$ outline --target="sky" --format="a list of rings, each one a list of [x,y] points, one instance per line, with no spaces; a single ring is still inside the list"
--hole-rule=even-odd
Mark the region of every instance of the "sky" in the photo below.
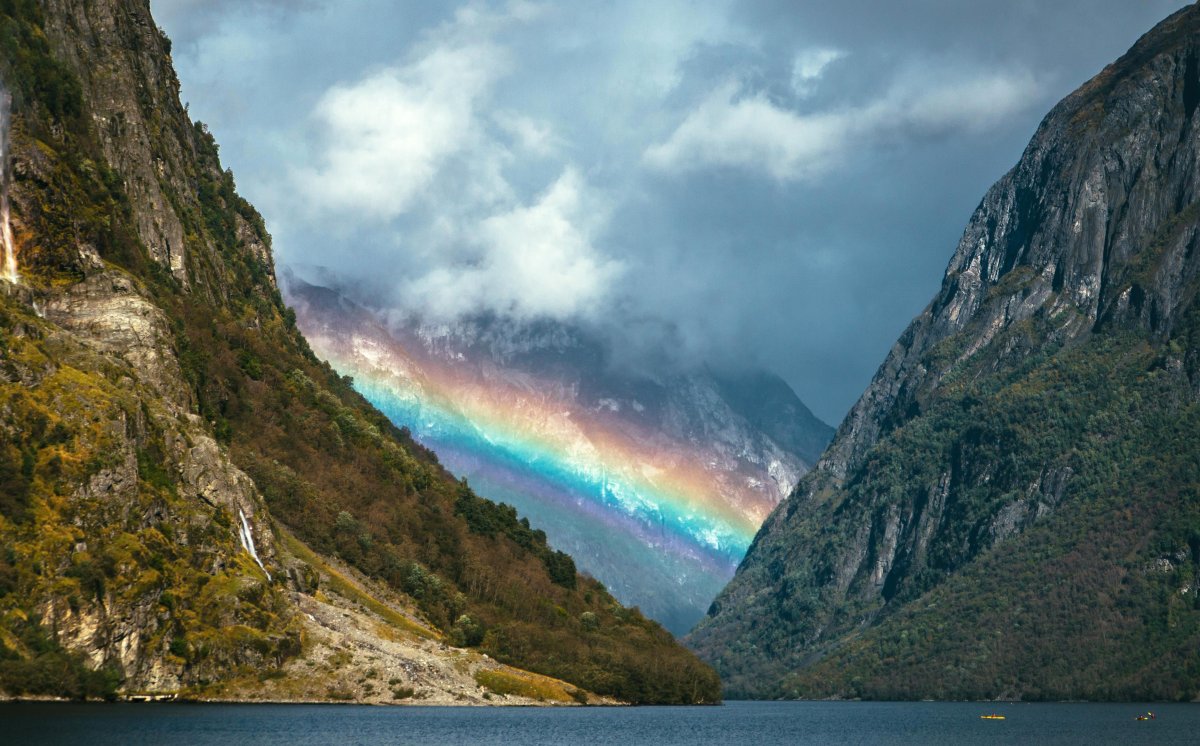
[[[550,319],[599,330],[624,364],[653,367],[663,360],[731,369],[761,366],[782,376],[818,416],[836,425],[861,393],[897,337],[932,297],[968,219],[987,188],[1015,163],[1041,119],[1054,103],[1115,59],[1156,22],[1187,3],[1177,0],[843,0],[837,3],[797,0],[608,0],[604,2],[325,0],[152,0],[153,15],[173,40],[173,57],[191,117],[208,123],[242,192],[265,216],[281,271],[336,284],[357,300],[399,318],[450,320],[485,313],[521,322]]]

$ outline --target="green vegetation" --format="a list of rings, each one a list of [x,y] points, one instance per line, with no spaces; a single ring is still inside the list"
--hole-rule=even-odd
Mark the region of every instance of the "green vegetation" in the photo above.
[[[104,628],[97,606],[151,609],[140,643],[146,650],[166,649],[178,664],[208,677],[221,668],[281,661],[299,651],[299,633],[291,628],[282,600],[265,583],[246,579],[261,575],[244,563],[213,570],[214,557],[244,557],[231,528],[234,519],[224,510],[181,498],[163,463],[161,437],[153,423],[163,421],[164,413],[141,408],[155,395],[119,384],[128,375],[6,299],[0,299],[0,430],[21,434],[0,451],[0,477],[6,485],[0,507],[0,654],[0,688],[11,693],[56,694],[73,697],[110,696],[125,674],[114,661],[102,666],[103,676],[87,674],[80,656],[64,651],[47,629],[82,625],[86,616]],[[127,474],[136,481],[134,501],[114,506],[104,487],[80,490],[90,480],[121,481]],[[38,617],[41,600],[51,600],[54,619]],[[120,422],[143,423],[131,442]]]
[[[52,696],[76,699],[114,699],[122,677],[121,671],[113,667],[89,668],[81,655],[67,652],[40,624],[19,617],[6,619],[7,636],[16,636],[20,650],[10,649],[4,640],[0,638],[0,689],[13,695]]]
[[[568,702],[575,701],[574,695],[563,687],[561,682],[544,677],[497,669],[484,669],[476,672],[474,676],[476,683],[493,693],[503,695],[513,695],[541,701],[549,701]]]
[[[794,563],[771,607],[787,625],[756,627],[752,643],[779,662],[755,668],[761,679],[750,681],[733,656],[724,664],[730,695],[860,698],[1190,700],[1200,693],[1200,541],[1200,407],[1194,394],[1200,327],[1200,307],[1191,308],[1170,339],[1152,343],[1135,331],[1111,327],[1070,348],[1039,346],[1053,320],[1039,319],[1013,329],[950,371],[920,412],[884,437],[841,489],[827,491],[787,540],[812,549],[805,561]],[[900,548],[877,593],[866,571],[860,570],[841,597],[831,581],[839,560],[859,539],[850,532],[866,523],[877,538],[891,519],[909,527],[937,521],[926,545]],[[1028,351],[1012,364],[997,366],[990,351],[1007,348]],[[945,504],[936,504],[935,493],[945,488]]]
[[[909,697],[914,690],[938,698],[1189,700],[1200,694],[1200,663],[1194,653],[1200,639],[1200,468],[1194,446],[1200,439],[1200,409],[1186,391],[1187,378],[1167,365],[1170,346],[1160,353],[1118,334],[1046,361],[978,403],[972,433],[964,424],[950,430],[952,440],[1004,444],[1007,433],[1018,439],[1002,452],[1012,457],[1002,465],[1019,483],[1044,464],[1058,464],[1073,471],[1069,499],[1056,511],[1014,538],[982,552],[982,558],[938,586],[938,578],[963,562],[951,547],[967,548],[986,534],[987,517],[1020,496],[1006,496],[1003,486],[966,495],[955,515],[963,527],[947,536],[927,574],[914,578],[902,594],[916,600],[816,665],[786,679],[778,693],[793,696],[825,696],[836,693],[873,698]],[[926,417],[921,427],[952,427],[943,412],[964,400],[958,396]],[[890,446],[898,450],[911,443],[907,433],[899,433]]]
[[[77,78],[68,67],[54,58],[43,31],[44,19],[40,6],[35,0],[0,0],[0,56],[5,62],[5,84],[18,97],[14,104],[42,107],[53,121],[77,125],[83,114],[82,90]]]
[[[391,690],[393,699],[396,700],[412,699],[416,693],[412,687],[404,686],[394,686]]]
[[[532,529],[527,518],[518,519],[516,509],[506,504],[497,504],[472,494],[465,480],[454,505],[456,514],[463,517],[472,533],[488,537],[502,534],[524,549],[534,552],[544,564],[552,582],[569,589],[575,589],[577,572],[573,559],[567,553],[549,549],[545,533],[539,529]]]
[[[400,628],[477,648],[506,663],[562,679],[593,691],[636,702],[711,702],[720,696],[717,677],[654,622],[621,605],[511,509],[482,499],[440,467],[436,458],[367,404],[343,378],[313,356],[274,284],[267,233],[260,214],[237,194],[233,176],[220,165],[216,143],[204,125],[184,126],[172,79],[159,88],[134,79],[153,157],[159,165],[159,188],[183,226],[186,276],[176,277],[151,259],[137,231],[125,182],[106,162],[98,133],[119,141],[124,125],[117,118],[103,125],[87,109],[82,72],[54,59],[38,2],[0,0],[0,76],[14,92],[13,144],[22,165],[12,189],[23,275],[38,292],[56,293],[96,270],[82,257],[94,250],[107,271],[126,278],[165,313],[191,401],[233,460],[255,480],[275,518],[296,535],[280,534],[292,552],[327,575],[332,589],[360,602]],[[239,548],[233,514],[181,492],[177,453],[191,444],[170,441],[173,414],[127,365],[82,346],[14,299],[0,297],[0,434],[0,479],[0,639],[6,688],[106,697],[125,672],[106,668],[102,683],[64,672],[83,665],[76,656],[37,644],[21,629],[50,603],[57,618],[77,626],[95,620],[104,605],[138,610],[139,642],[146,660],[161,656],[189,685],[204,686],[275,667],[300,651],[299,629],[283,596]],[[410,597],[436,633],[391,612],[303,546],[307,545]],[[135,481],[133,504],[114,504],[96,484]],[[124,43],[141,44],[136,27]]]
[[[0,2],[0,79],[12,95],[14,147],[37,154],[28,160],[30,187],[13,195],[24,228],[15,235],[18,245],[32,244],[22,252],[22,275],[47,284],[60,285],[82,280],[84,273],[77,250],[81,244],[93,246],[101,254],[130,266],[145,267],[145,253],[138,243],[128,201],[122,190],[120,177],[107,165],[84,108],[80,81],[70,68],[54,57],[43,29],[41,6],[32,0],[4,0]]]
[[[279,535],[282,545],[293,555],[324,575],[327,587],[332,591],[362,606],[383,619],[393,627],[426,639],[439,639],[439,635],[434,631],[416,622],[375,598],[352,579],[347,577],[300,542],[285,529],[280,528]]]

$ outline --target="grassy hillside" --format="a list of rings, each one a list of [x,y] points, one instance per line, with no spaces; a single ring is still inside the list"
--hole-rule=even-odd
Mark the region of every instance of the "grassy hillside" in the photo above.
[[[638,611],[624,608],[510,509],[479,498],[354,392],[350,383],[314,358],[275,288],[266,229],[256,210],[236,194],[232,174],[220,166],[216,142],[203,126],[182,122],[173,75],[155,80],[139,65],[120,66],[125,58],[146,59],[162,41],[151,26],[118,26],[119,48],[89,41],[67,46],[47,29],[75,28],[61,3],[0,0],[0,73],[13,95],[14,202],[26,288],[4,297],[0,326],[0,534],[7,552],[0,557],[0,687],[17,693],[110,694],[128,672],[112,669],[98,679],[92,674],[113,643],[99,640],[91,658],[61,649],[47,607],[79,605],[83,616],[108,613],[162,637],[143,646],[149,653],[204,678],[221,678],[239,667],[269,667],[299,651],[279,572],[268,582],[238,545],[235,514],[182,491],[182,420],[156,403],[171,385],[237,466],[251,476],[271,515],[319,553],[332,555],[413,598],[428,619],[455,644],[477,648],[500,660],[632,702],[711,702],[719,696],[716,675]],[[159,389],[143,383],[144,372],[84,344],[34,312],[34,305],[121,296],[142,298],[161,311],[178,374],[167,364]],[[102,118],[88,106],[101,98],[82,67],[89,55],[117,66],[114,79],[142,97],[148,152],[122,134],[120,117]],[[187,263],[176,272],[151,256],[136,223],[147,214],[180,221]],[[166,204],[151,208],[130,197],[132,166],[110,167],[104,148],[136,162],[167,164],[158,183]],[[131,452],[137,486],[117,485],[138,502],[116,505],[89,501],[89,485]],[[144,2],[107,0],[87,10],[148,17]]]

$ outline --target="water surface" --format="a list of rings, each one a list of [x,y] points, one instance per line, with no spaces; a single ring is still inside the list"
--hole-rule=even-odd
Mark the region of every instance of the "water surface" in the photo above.
[[[89,746],[148,744],[277,744],[281,746],[407,744],[683,744],[712,743],[727,746],[767,746],[771,744],[1000,744],[1200,744],[1200,705],[787,702],[732,702],[720,707],[558,708],[377,707],[318,705],[57,704],[31,703],[0,705],[0,744],[85,744]],[[978,715],[993,712],[1006,715],[1005,721],[982,721]],[[1139,723],[1134,716],[1151,709],[1158,719]]]

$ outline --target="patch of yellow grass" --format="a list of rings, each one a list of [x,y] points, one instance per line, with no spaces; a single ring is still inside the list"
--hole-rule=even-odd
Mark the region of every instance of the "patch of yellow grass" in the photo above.
[[[480,669],[473,675],[476,683],[494,693],[504,695],[514,695],[541,701],[571,702],[575,700],[564,682],[552,678],[514,669]]]
[[[313,567],[326,577],[325,583],[329,589],[349,600],[360,604],[395,627],[424,639],[439,640],[444,636],[422,625],[375,598],[364,588],[355,581],[338,571],[289,532],[278,526],[278,532],[287,551]],[[322,600],[318,590],[317,600]]]

